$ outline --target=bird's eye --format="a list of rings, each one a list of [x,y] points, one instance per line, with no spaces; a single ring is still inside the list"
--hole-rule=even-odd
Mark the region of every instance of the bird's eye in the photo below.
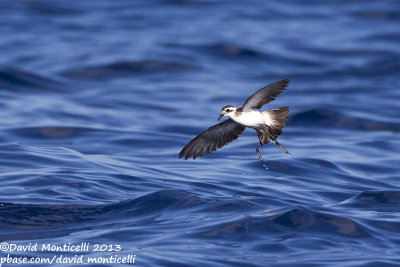
[[[233,110],[227,109],[226,108],[226,112],[228,112],[228,113],[232,111]]]

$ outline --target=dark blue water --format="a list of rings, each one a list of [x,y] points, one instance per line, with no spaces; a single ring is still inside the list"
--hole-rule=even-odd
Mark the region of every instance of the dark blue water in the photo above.
[[[122,251],[91,251],[79,253],[1,251],[0,256],[71,256],[98,257],[136,255],[134,266],[392,266],[400,264],[400,8],[399,1],[356,0],[352,1],[202,1],[198,0],[142,1],[27,1],[0,1],[0,170],[0,241],[16,245],[81,243],[119,245]],[[267,84],[285,78],[292,79],[288,89],[265,109],[290,105],[290,117],[279,140],[291,153],[290,158],[273,143],[261,148],[268,170],[261,166],[256,153],[257,135],[248,128],[242,137],[220,150],[202,158],[186,161],[177,159],[180,149],[201,131],[216,123],[221,107],[228,104],[241,105],[248,96]],[[89,266],[128,266],[109,263]]]

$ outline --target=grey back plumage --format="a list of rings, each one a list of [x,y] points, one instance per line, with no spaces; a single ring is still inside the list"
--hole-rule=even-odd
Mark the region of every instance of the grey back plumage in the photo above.
[[[185,160],[193,155],[193,159],[199,156],[203,156],[204,154],[208,154],[220,148],[230,142],[238,138],[243,131],[245,130],[245,126],[241,125],[237,123],[231,119],[229,119],[221,123],[216,124],[200,134],[192,140],[183,148],[179,154],[179,159],[185,155]]]
[[[246,111],[250,110],[254,108],[259,109],[264,105],[274,100],[276,96],[280,94],[283,90],[284,91],[286,86],[288,85],[289,81],[290,80],[287,79],[276,82],[275,82],[261,89],[248,98],[242,107],[241,110]]]

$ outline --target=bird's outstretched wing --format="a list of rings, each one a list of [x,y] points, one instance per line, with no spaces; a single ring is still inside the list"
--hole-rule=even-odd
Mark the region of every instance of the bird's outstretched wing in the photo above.
[[[274,100],[276,96],[280,94],[283,90],[284,91],[286,86],[288,85],[289,81],[290,80],[286,79],[271,84],[261,89],[248,98],[242,107],[242,110],[246,111],[250,110],[254,108],[259,109],[264,105]]]
[[[179,154],[179,159],[185,155],[185,160],[186,160],[193,155],[193,159],[199,156],[203,156],[204,154],[208,154],[220,148],[230,142],[238,138],[243,131],[244,131],[245,127],[235,122],[231,119],[229,119],[221,123],[216,124],[200,134],[192,140],[183,148]]]

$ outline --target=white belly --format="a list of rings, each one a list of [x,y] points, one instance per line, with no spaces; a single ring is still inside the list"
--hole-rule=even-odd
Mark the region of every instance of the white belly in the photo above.
[[[262,113],[258,111],[254,111],[246,112],[242,112],[240,116],[237,116],[231,117],[233,120],[243,125],[250,127],[255,127],[261,124],[267,124],[267,125],[271,124],[271,120],[268,114],[266,113]]]

